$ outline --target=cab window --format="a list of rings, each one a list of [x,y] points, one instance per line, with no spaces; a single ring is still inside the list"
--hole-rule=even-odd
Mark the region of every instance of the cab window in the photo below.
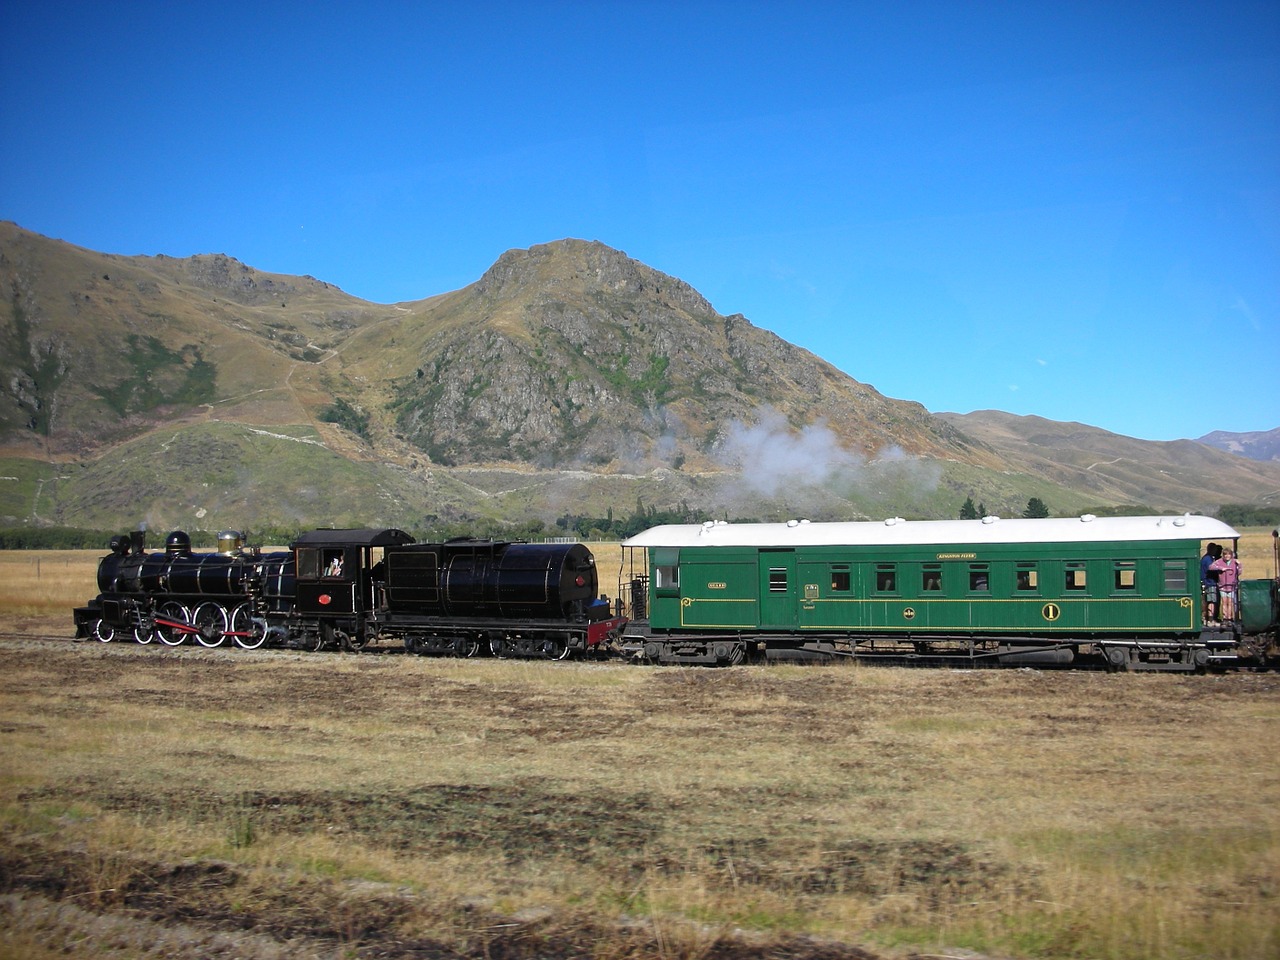
[[[323,552],[323,570],[322,575],[327,578],[341,578],[344,573],[344,564],[343,551],[339,549],[330,549]]]
[[[321,574],[320,550],[313,548],[298,547],[297,552],[297,576],[302,579],[318,579]]]

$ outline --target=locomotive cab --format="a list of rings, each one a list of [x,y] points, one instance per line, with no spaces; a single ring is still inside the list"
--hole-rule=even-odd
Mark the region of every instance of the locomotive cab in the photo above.
[[[358,648],[366,642],[365,629],[368,614],[378,606],[374,571],[386,547],[411,543],[414,539],[399,529],[348,529],[344,530],[316,530],[301,535],[292,545],[296,563],[296,613],[305,644],[319,647],[335,642],[346,648]]]

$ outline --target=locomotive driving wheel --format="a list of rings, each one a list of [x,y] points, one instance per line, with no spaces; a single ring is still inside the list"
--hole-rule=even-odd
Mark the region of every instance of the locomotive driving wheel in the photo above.
[[[93,624],[91,628],[91,634],[93,638],[101,642],[110,642],[115,639],[116,632],[114,627],[99,617]]]
[[[248,603],[242,603],[233,610],[230,620],[230,631],[236,644],[244,649],[256,649],[262,645],[266,638],[266,621],[252,616],[252,605]]]
[[[197,606],[192,614],[192,623],[196,628],[195,639],[203,646],[210,648],[218,647],[223,643],[230,629],[227,612],[219,603],[207,601]]]
[[[191,616],[186,607],[175,601],[169,601],[161,605],[157,613],[154,629],[155,637],[167,646],[176,646],[182,644],[187,637],[188,631],[182,628],[191,624]]]

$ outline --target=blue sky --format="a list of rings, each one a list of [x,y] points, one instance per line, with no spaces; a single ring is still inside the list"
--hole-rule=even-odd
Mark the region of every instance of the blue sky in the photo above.
[[[13,0],[0,6],[0,219],[95,250],[123,254],[225,253],[266,271],[313,275],[373,302],[415,300],[472,283],[505,250],[571,236],[602,241],[693,285],[722,313],[740,313],[885,393],[946,412],[991,408],[1089,424],[1151,440],[1280,427],[1280,3],[662,3],[74,3]]]

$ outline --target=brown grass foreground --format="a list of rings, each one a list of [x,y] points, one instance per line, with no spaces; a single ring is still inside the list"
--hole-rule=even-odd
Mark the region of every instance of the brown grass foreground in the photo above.
[[[163,956],[844,957],[973,951],[1013,957],[1274,957],[1280,948],[1280,785],[1275,774],[1280,682],[1273,674],[1185,677],[1082,673],[917,671],[852,667],[710,670],[207,650],[8,640],[0,689],[0,852],[6,896],[0,903],[8,956]]]

